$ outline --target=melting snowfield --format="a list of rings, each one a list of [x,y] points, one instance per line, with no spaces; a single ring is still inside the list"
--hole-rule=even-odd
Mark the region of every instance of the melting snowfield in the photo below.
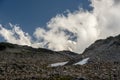
[[[51,64],[47,67],[54,67],[63,66],[69,62],[67,61],[65,62],[60,62]],[[82,60],[72,65],[83,65],[87,63],[89,59],[90,58],[86,58]]]

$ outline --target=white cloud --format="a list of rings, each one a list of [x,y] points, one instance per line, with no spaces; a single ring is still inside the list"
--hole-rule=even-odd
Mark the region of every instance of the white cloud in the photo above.
[[[8,42],[24,45],[27,45],[35,47],[41,47],[50,49],[55,50],[72,50],[75,52],[81,53],[87,47],[96,40],[100,38],[105,38],[109,36],[113,36],[119,34],[120,32],[120,9],[120,2],[117,0],[91,0],[91,6],[94,8],[93,11],[89,12],[90,11],[79,10],[72,13],[70,11],[66,16],[63,14],[59,14],[51,19],[47,24],[46,26],[47,30],[45,29],[40,28],[40,27],[35,30],[34,35],[34,37],[37,39],[34,41],[32,40],[28,33],[23,32],[18,26],[14,25],[10,25],[13,26],[11,30],[9,30],[1,26],[0,29],[0,35],[4,37],[4,39]]]
[[[5,29],[7,28],[2,27],[2,25],[0,25],[0,35],[8,42],[22,45],[27,45],[31,46],[31,38],[28,33],[23,32],[20,28],[21,27],[16,26],[18,25],[13,25],[11,24],[9,25],[13,28],[11,30]]]

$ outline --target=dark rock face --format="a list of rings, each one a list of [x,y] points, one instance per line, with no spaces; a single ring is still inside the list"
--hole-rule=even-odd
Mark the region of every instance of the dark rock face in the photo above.
[[[97,41],[84,51],[83,55],[85,56],[83,57],[90,57],[92,61],[93,58],[93,60],[104,61],[109,61],[114,62],[112,61],[119,62],[120,62],[120,35],[115,37],[110,37],[104,40]]]
[[[68,64],[72,64],[77,62],[85,58],[89,58],[87,57],[91,58],[89,60],[89,62],[95,62],[99,61],[104,62],[114,62],[112,63],[116,62],[120,62],[120,35],[119,35],[115,37],[109,37],[106,39],[104,39],[98,40],[89,47],[85,49],[85,50],[82,55],[77,56],[76,59],[70,61]]]

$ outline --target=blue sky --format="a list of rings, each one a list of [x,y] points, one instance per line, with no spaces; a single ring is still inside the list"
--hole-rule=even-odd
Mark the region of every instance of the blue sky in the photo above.
[[[45,27],[46,24],[50,19],[58,14],[63,14],[66,10],[70,10],[72,12],[79,9],[79,7],[81,7],[87,10],[90,10],[89,4],[91,3],[87,0],[0,0],[0,24],[4,25],[5,27],[10,21],[10,23],[15,24],[19,24],[23,30],[24,31],[30,33],[28,34],[32,34],[34,31],[36,27]]]

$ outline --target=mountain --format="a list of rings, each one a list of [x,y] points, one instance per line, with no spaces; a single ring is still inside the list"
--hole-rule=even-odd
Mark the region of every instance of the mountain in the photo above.
[[[85,50],[82,54],[79,55],[74,59],[68,62],[70,63],[67,64],[72,64],[76,63],[81,60],[87,58],[89,58],[88,62],[114,62],[112,63],[116,62],[120,62],[120,35],[113,37],[109,37],[106,39],[101,39],[94,42],[96,43],[94,43],[87,48]]]
[[[78,54],[72,52],[66,51],[58,51],[58,52],[42,48],[34,48],[27,46],[23,46],[15,44],[7,43],[3,42],[1,43],[0,44],[0,62],[12,63],[19,62],[29,63],[33,64],[37,63],[35,64],[39,64],[43,65],[57,62],[68,61],[75,58]]]
[[[54,63],[68,61],[75,58],[78,54],[74,53],[75,52],[65,51],[54,51],[42,48],[33,48],[29,46],[23,46],[15,44],[8,43],[4,42],[1,42],[0,45],[0,80],[2,79],[3,80],[31,80],[36,79],[34,80],[38,79],[39,76],[39,80],[40,80],[42,76],[46,75],[45,77],[47,76],[46,72],[48,71],[48,65]],[[37,75],[37,79],[36,77]]]
[[[83,53],[84,54],[78,54],[73,52],[67,51],[54,51],[42,48],[33,48],[29,46],[23,46],[15,44],[8,43],[2,42],[0,44],[0,80],[120,80],[120,35],[119,35],[115,37],[109,37],[106,39],[104,39],[98,40],[87,48],[85,50]]]

